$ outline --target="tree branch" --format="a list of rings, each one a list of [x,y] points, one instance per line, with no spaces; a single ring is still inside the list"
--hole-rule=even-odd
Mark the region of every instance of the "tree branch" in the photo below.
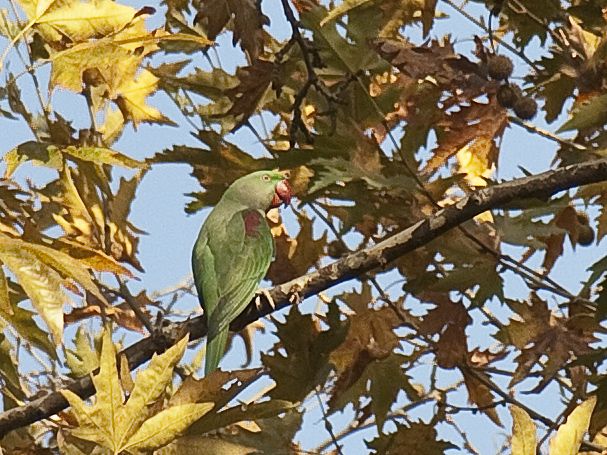
[[[350,254],[313,272],[272,288],[269,293],[274,302],[275,308],[263,297],[258,308],[254,300],[232,325],[232,329],[239,330],[256,320],[343,282],[353,279],[373,269],[385,269],[390,262],[419,247],[427,244],[441,235],[485,211],[502,207],[514,201],[532,197],[546,197],[565,190],[588,184],[607,181],[607,158],[572,165],[528,177],[517,179],[481,189],[469,195],[374,246]],[[207,328],[202,315],[184,322],[168,323],[158,336],[144,338],[122,351],[120,355],[126,355],[131,370],[148,361],[155,352],[162,352],[189,332],[191,341],[206,336]],[[12,430],[49,417],[68,407],[68,403],[59,392],[52,392],[25,405],[8,410],[0,414],[0,438]],[[65,387],[83,398],[91,396],[94,390],[90,377],[84,377],[68,383]]]

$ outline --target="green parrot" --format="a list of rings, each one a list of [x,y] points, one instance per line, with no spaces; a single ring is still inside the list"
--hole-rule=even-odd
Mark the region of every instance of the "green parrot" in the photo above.
[[[195,283],[201,305],[205,312],[208,328],[205,376],[216,369],[225,350],[230,323],[243,311],[254,296],[260,282],[266,274],[274,255],[274,243],[265,215],[269,209],[289,204],[291,197],[291,190],[285,172],[264,170],[252,173],[238,179],[230,185],[203,224],[193,249],[192,264]]]

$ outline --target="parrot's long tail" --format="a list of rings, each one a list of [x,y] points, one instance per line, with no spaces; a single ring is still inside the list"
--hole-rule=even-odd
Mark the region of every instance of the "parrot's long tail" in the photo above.
[[[205,370],[205,376],[209,375],[212,372],[218,367],[220,361],[224,354],[226,346],[228,334],[228,328],[220,331],[217,334],[208,340],[206,349]]]

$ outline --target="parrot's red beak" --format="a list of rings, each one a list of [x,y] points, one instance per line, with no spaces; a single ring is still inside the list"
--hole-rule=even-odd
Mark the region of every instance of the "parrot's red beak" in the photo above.
[[[272,202],[271,207],[274,208],[279,207],[283,202],[286,206],[289,204],[292,196],[292,191],[287,179],[281,181],[276,185],[275,189],[275,193]]]

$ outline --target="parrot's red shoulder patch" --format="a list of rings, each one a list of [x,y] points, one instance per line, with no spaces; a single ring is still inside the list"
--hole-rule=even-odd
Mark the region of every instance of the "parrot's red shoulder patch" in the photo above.
[[[262,215],[258,211],[252,210],[244,212],[243,216],[245,228],[245,235],[251,237],[249,236],[254,236],[258,234],[258,229],[262,221]]]

